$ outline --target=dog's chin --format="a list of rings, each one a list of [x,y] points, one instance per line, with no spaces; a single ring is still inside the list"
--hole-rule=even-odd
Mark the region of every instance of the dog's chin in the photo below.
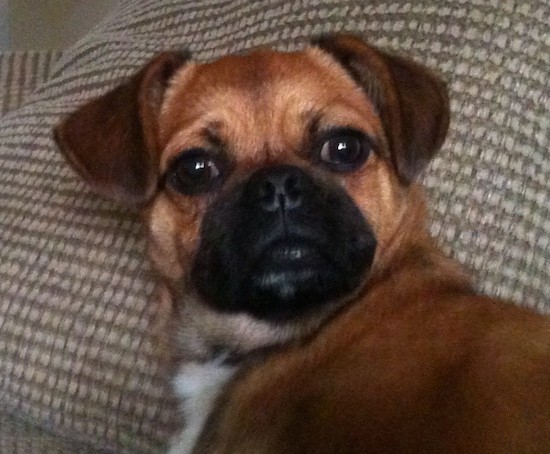
[[[246,302],[248,312],[257,318],[282,321],[297,317],[319,307],[342,298],[353,291],[359,285],[360,277],[346,275],[322,250],[320,246],[300,240],[287,240],[277,242],[266,248],[241,282],[241,293]]]
[[[364,234],[353,244],[357,247],[343,257],[334,256],[334,248],[327,247],[326,242],[317,242],[309,238],[280,238],[265,245],[261,248],[250,248],[258,251],[240,271],[232,275],[232,279],[221,279],[226,273],[227,267],[217,267],[215,271],[196,266],[195,281],[196,287],[203,300],[213,309],[222,313],[245,313],[256,319],[278,324],[306,319],[331,310],[356,295],[365,281],[373,258],[376,245],[374,237],[369,234]],[[237,259],[227,261],[230,265]],[[344,247],[335,249],[341,251]]]

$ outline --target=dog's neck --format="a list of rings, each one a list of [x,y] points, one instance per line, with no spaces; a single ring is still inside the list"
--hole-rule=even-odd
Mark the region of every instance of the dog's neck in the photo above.
[[[404,251],[398,255],[396,261],[368,283],[367,287],[362,295],[331,318],[331,322],[322,326],[301,345],[294,343],[275,350],[260,361],[255,363],[247,361],[236,365],[224,363],[222,372],[238,373],[239,379],[264,368],[271,372],[285,370],[290,364],[300,364],[318,361],[316,355],[320,353],[325,358],[332,357],[331,349],[341,349],[343,345],[334,339],[353,339],[358,332],[371,329],[374,334],[381,321],[406,319],[410,316],[423,311],[430,312],[430,308],[445,301],[449,294],[469,294],[473,292],[468,279],[457,263],[445,257],[429,242],[413,243]],[[194,452],[202,452],[202,442],[209,439],[211,432],[216,430],[221,421],[234,421],[234,418],[219,417],[229,399],[218,399],[211,408],[212,414],[217,416],[205,422],[202,438],[197,435],[198,443]],[[234,383],[227,385],[235,376],[230,375],[221,392],[230,395],[235,391]],[[218,377],[221,372],[215,371],[214,378]]]
[[[472,292],[471,279],[458,263],[444,255],[428,231],[426,202],[423,188],[419,185],[413,184],[408,192],[409,203],[406,203],[392,234],[384,244],[380,244],[379,257],[376,268],[371,271],[371,276],[363,294],[367,294],[374,288],[389,282],[396,286],[394,290],[399,291],[398,283],[404,281],[417,282],[419,290],[423,287],[428,288],[447,288],[453,290]]]
[[[418,184],[414,184],[406,191],[405,199],[401,210],[396,216],[397,219],[392,230],[386,238],[382,239],[378,239],[376,266],[371,272],[371,278],[386,270],[392,264],[402,256],[407,255],[409,250],[417,250],[419,247],[433,249],[433,241],[429,236],[426,223],[427,215],[426,203],[423,189]]]

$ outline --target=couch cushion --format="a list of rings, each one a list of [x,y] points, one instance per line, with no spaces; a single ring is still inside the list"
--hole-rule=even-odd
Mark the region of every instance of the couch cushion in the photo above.
[[[59,434],[55,434],[42,424],[36,425],[36,421],[28,421],[20,419],[13,415],[5,413],[0,413],[0,452],[12,454],[43,453],[51,454],[58,453],[99,454],[103,451],[94,448],[88,440],[75,438],[75,433],[70,433],[68,437]]]
[[[11,110],[15,110],[22,105],[29,94],[38,86],[50,78],[50,72],[52,68],[52,64],[61,56],[61,52],[54,50],[46,50],[42,51],[5,51],[0,53],[0,116]]]
[[[450,84],[453,117],[449,137],[441,153],[425,174],[433,211],[432,230],[446,251],[475,272],[482,292],[516,299],[519,303],[548,310],[550,295],[550,155],[547,79],[550,56],[549,0],[514,1],[440,0],[358,2],[327,0],[310,2],[223,0],[184,2],[149,0],[124,0],[109,17],[61,56],[52,69],[52,78],[34,94],[30,103],[0,119],[0,373],[0,404],[8,412],[22,416],[53,431],[91,441],[96,447],[136,453],[160,450],[171,422],[177,417],[150,344],[146,325],[154,306],[149,303],[153,286],[144,257],[144,240],[136,215],[90,193],[65,163],[51,139],[51,127],[78,104],[101,93],[132,72],[157,51],[170,48],[189,48],[198,59],[207,59],[265,44],[287,50],[299,47],[313,34],[341,30],[357,32],[382,47],[410,54],[441,72]]]

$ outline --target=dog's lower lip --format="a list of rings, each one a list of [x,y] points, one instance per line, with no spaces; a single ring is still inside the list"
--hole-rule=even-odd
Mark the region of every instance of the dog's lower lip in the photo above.
[[[269,266],[284,266],[296,266],[300,267],[307,266],[312,266],[324,259],[317,246],[304,240],[282,240],[271,244],[263,251],[257,265]]]
[[[308,279],[315,275],[315,270],[307,268],[301,270],[292,272],[288,270],[283,270],[264,272],[257,276],[256,281],[260,287],[265,288],[273,286],[277,286],[282,287],[288,281],[292,279],[298,281]]]
[[[289,243],[284,243],[268,249],[267,255],[273,259],[278,260],[293,261],[303,259],[316,253],[315,252],[314,248],[309,245],[305,244]]]

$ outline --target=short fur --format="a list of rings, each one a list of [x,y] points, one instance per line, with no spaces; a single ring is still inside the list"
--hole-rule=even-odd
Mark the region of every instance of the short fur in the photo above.
[[[261,50],[200,65],[174,53],[161,54],[126,84],[77,110],[56,128],[56,139],[74,167],[97,192],[141,208],[148,234],[150,256],[158,278],[159,323],[181,372],[199,363],[207,366],[222,355],[231,374],[214,372],[212,383],[220,385],[217,392],[206,384],[193,396],[181,381],[190,375],[182,372],[176,380],[189,402],[207,402],[195,445],[181,451],[200,453],[337,453],[537,453],[550,452],[550,322],[547,316],[476,294],[463,270],[439,251],[427,234],[422,188],[414,181],[442,144],[449,124],[449,105],[444,82],[421,65],[384,52],[350,35],[323,37],[301,52],[285,53]],[[283,165],[309,174],[322,189],[343,191],[365,220],[376,241],[376,249],[358,284],[346,295],[281,320],[268,320],[243,310],[227,311],[206,300],[191,273],[211,234],[203,225],[239,205],[211,210],[219,199],[233,195],[257,173]],[[183,151],[199,147],[220,149],[231,163],[231,172],[218,190],[187,196],[175,190],[165,176]],[[308,155],[313,132],[335,126],[351,127],[372,138],[374,151],[360,168],[350,172],[334,172],[326,169]],[[172,452],[188,443],[175,436]],[[338,215],[337,206],[325,216]]]

